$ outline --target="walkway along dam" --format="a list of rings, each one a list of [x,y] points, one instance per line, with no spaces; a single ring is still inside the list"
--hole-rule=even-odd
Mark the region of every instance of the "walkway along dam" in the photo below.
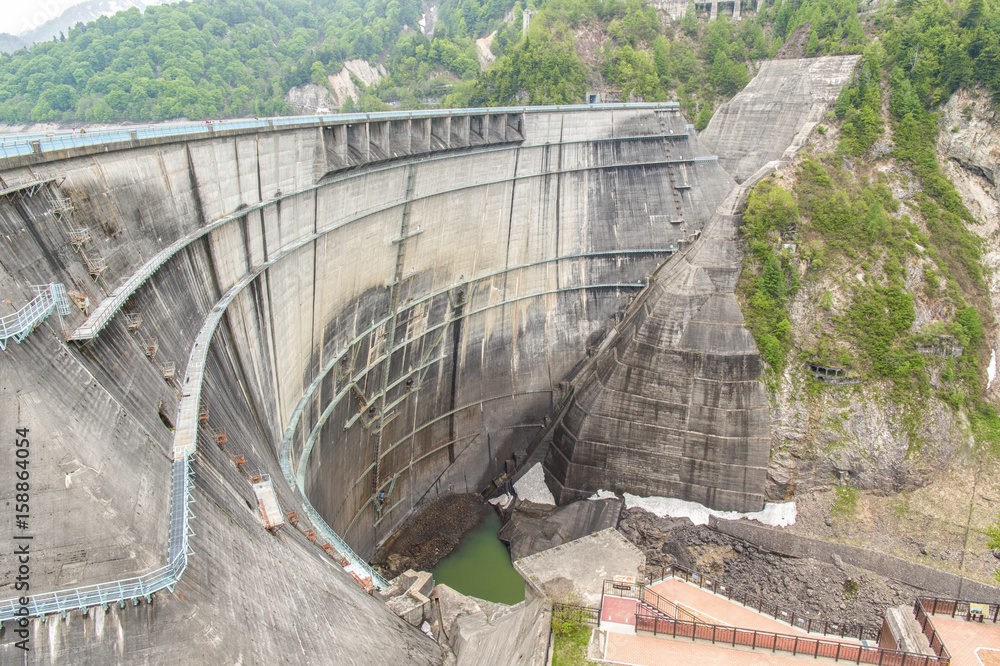
[[[2,558],[0,661],[23,661],[18,631],[30,633],[29,663],[193,663],[225,653],[237,662],[438,663],[440,649],[361,588],[383,584],[364,561],[417,507],[443,493],[480,491],[530,458],[543,460],[563,501],[602,488],[691,498],[724,509],[761,507],[770,436],[758,356],[731,291],[738,274],[737,215],[746,187],[799,145],[853,70],[853,57],[773,62],[698,137],[673,104],[463,110],[244,121],[5,140],[0,164],[0,307],[3,311],[0,418],[7,430],[0,494],[9,508],[18,502],[14,463],[22,456],[30,473],[30,519],[0,521],[0,541],[31,537],[30,600],[20,603],[14,558]],[[264,518],[286,524],[268,532]]]

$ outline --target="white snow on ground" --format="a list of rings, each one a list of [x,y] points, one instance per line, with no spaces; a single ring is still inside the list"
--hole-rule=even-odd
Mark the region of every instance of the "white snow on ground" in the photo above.
[[[511,494],[507,493],[504,493],[496,497],[488,500],[489,503],[499,507],[505,509],[509,506],[513,498]]]
[[[777,503],[767,503],[762,511],[746,513],[712,510],[698,503],[673,498],[655,497],[641,497],[623,492],[626,508],[638,507],[646,510],[660,517],[687,517],[696,525],[708,524],[710,515],[721,519],[728,520],[751,519],[771,526],[782,527],[794,524],[797,514],[795,502]]]
[[[536,463],[527,473],[514,483],[514,489],[517,495],[521,500],[539,504],[555,505],[555,500],[548,487],[545,482],[544,476],[544,472],[540,463]]]
[[[987,369],[988,381],[987,389],[989,389],[991,385],[995,379],[997,374],[997,366],[996,351],[994,348],[991,352],[991,358]]]
[[[594,494],[586,499],[592,500],[596,500],[611,499],[616,498],[616,494],[612,491],[599,490]]]

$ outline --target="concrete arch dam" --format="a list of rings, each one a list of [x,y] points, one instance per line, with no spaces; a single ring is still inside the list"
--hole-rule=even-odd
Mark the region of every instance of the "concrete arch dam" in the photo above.
[[[61,283],[84,308],[48,318],[20,344],[6,346],[4,422],[25,424],[35,442],[33,501],[42,513],[33,526],[48,538],[37,558],[31,587],[48,592],[141,575],[163,565],[173,461],[193,450],[194,556],[174,593],[220,612],[222,634],[242,622],[272,623],[276,607],[296,618],[330,601],[305,582],[323,563],[297,531],[262,532],[249,478],[269,474],[285,512],[301,508],[300,490],[323,519],[364,558],[420,503],[443,492],[478,492],[537,437],[560,397],[560,383],[599,341],[657,266],[697,235],[734,183],[692,136],[676,107],[651,105],[635,108],[517,111],[253,130],[234,130],[42,152],[6,160],[2,174],[3,286],[13,311],[33,295],[28,285]],[[339,603],[366,606],[351,619],[323,619],[344,633],[354,621],[357,664],[381,643],[433,653],[386,612],[347,592]],[[99,660],[99,611],[78,623],[36,623],[33,630],[62,653]],[[169,618],[140,631],[145,638],[184,622],[184,603],[168,595],[163,602],[111,608],[127,643],[143,612]],[[320,651],[346,639],[318,633],[307,640]],[[367,616],[384,618],[385,632],[359,631]],[[189,649],[208,649],[191,637]],[[295,563],[292,575],[277,560]]]
[[[607,464],[609,482],[624,490],[667,489],[671,479],[623,476],[629,456],[596,463],[605,433],[622,429],[640,402],[608,398],[606,391],[645,394],[635,381],[658,382],[654,366],[685,357],[699,366],[694,342],[662,356],[636,353],[641,345],[675,345],[670,313],[707,331],[716,353],[726,337],[742,345],[744,385],[753,386],[755,349],[748,346],[726,290],[734,278],[732,216],[719,215],[741,190],[671,105],[470,111],[339,117],[206,128],[162,137],[131,130],[123,137],[74,146],[36,139],[32,152],[0,161],[0,284],[7,332],[0,371],[0,421],[29,431],[32,516],[26,528],[0,520],[0,539],[32,536],[32,614],[58,613],[29,622],[35,660],[201,662],[224,653],[244,663],[274,663],[299,654],[351,664],[437,662],[439,648],[360,589],[351,574],[364,579],[363,560],[420,504],[444,492],[478,492],[537,445],[566,500],[601,482],[593,468]],[[754,473],[720,475],[716,497],[705,497],[706,471],[686,442],[692,497],[727,506],[760,503],[764,484]],[[252,481],[270,476],[286,525],[272,534],[264,530]],[[169,593],[113,592],[167,569]],[[760,468],[759,419],[748,422],[747,469]],[[0,660],[22,659],[10,621],[4,623]],[[608,353],[647,359],[646,371],[608,366]],[[0,599],[18,598],[8,557]],[[677,295],[672,310],[653,307],[653,291]],[[757,398],[736,392],[732,398],[749,416]],[[663,333],[639,332],[638,310]],[[17,460],[12,440],[0,448],[4,460]],[[189,500],[195,521],[176,526]],[[653,432],[634,419],[633,440]],[[58,285],[78,307],[62,307]],[[643,288],[661,265],[656,290]],[[0,490],[13,503],[13,482]],[[702,394],[719,386],[701,381]]]

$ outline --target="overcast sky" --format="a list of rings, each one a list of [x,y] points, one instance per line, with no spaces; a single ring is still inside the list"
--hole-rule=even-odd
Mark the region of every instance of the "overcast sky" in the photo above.
[[[47,21],[57,17],[68,8],[85,0],[0,0],[0,32],[18,34],[36,27]]]

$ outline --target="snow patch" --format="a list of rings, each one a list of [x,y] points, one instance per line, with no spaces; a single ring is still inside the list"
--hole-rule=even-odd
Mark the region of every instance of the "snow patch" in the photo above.
[[[988,390],[995,379],[997,374],[997,366],[996,351],[994,348],[991,352],[991,356],[989,364],[987,369],[988,383],[987,388]]]
[[[544,472],[540,463],[536,463],[527,473],[514,483],[514,489],[517,495],[521,500],[531,502],[536,504],[555,505],[555,500],[551,492],[545,482]]]
[[[795,502],[777,503],[767,503],[762,511],[745,513],[713,510],[698,503],[673,498],[657,497],[641,497],[624,492],[625,508],[642,508],[660,517],[687,517],[696,525],[708,525],[710,515],[725,520],[751,519],[771,526],[784,527],[795,523],[797,512]]]
[[[595,494],[587,498],[589,500],[615,499],[617,497],[613,491],[599,490]]]

